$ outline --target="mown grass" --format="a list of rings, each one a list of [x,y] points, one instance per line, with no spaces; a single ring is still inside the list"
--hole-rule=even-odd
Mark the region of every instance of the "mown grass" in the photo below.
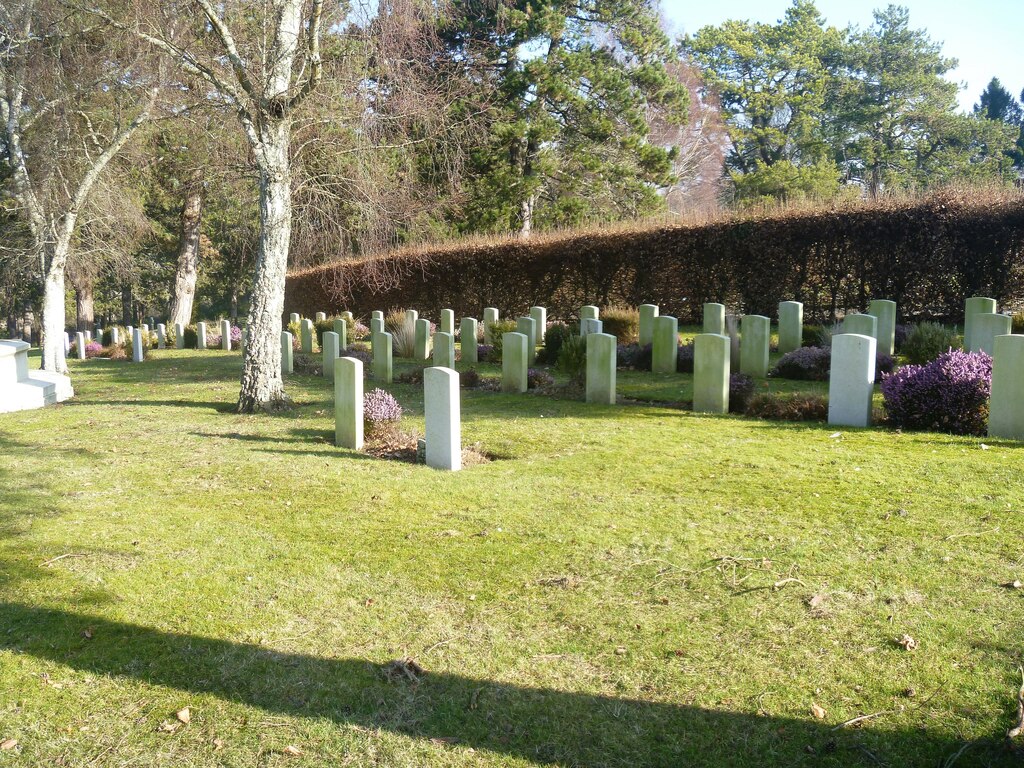
[[[468,391],[463,394],[464,439],[501,458],[453,475],[334,448],[331,391],[324,380],[298,374],[287,381],[295,409],[272,417],[233,414],[240,364],[237,353],[166,351],[142,365],[99,361],[72,363],[77,399],[59,407],[0,416],[0,738],[19,742],[0,754],[0,766],[105,765],[755,766],[938,765],[1020,765],[1002,737],[1016,719],[1024,593],[1001,585],[1023,577],[1021,447],[1014,443],[880,430],[854,430],[705,416],[662,406],[603,407],[565,399]],[[394,385],[411,428],[422,428],[422,395],[416,386]],[[388,662],[410,655],[426,670],[418,682],[388,673]],[[684,391],[689,377],[677,376],[657,385]],[[192,722],[174,727],[176,710],[188,706]],[[642,388],[644,374],[627,374],[623,384]],[[896,643],[904,633],[917,639],[916,651]],[[876,715],[853,727],[834,728],[860,715]]]

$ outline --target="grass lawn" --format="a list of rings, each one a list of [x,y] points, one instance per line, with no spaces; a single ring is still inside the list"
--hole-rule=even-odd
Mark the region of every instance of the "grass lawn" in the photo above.
[[[660,405],[608,407],[537,396],[463,392],[463,438],[499,458],[453,475],[334,448],[331,388],[320,378],[295,374],[287,382],[297,407],[275,417],[232,414],[240,368],[238,353],[160,351],[145,364],[71,361],[77,397],[62,406],[0,416],[0,739],[18,743],[0,752],[0,766],[851,766],[1022,765],[1003,738],[1014,723],[1024,641],[1024,590],[1002,586],[1024,576],[1024,452],[1019,444],[938,435],[856,430],[704,416]],[[621,380],[623,394],[675,401],[689,399],[690,377],[628,373]],[[422,430],[422,396],[416,387],[395,384],[410,427]],[[906,634],[919,646],[909,651],[896,641]],[[419,665],[390,666],[405,656]]]

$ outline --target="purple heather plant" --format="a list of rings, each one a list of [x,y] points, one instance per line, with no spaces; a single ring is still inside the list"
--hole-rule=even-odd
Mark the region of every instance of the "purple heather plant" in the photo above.
[[[780,378],[793,380],[824,381],[829,380],[831,359],[831,347],[802,347],[782,356],[768,375],[773,378]],[[876,357],[876,375],[892,373],[896,366],[896,358],[887,354],[881,354]]]
[[[222,335],[208,332],[206,338],[206,343],[207,349],[219,349],[222,341]]]
[[[230,333],[230,338],[233,349],[234,348],[241,343],[242,335],[242,329],[237,326],[231,326]]]
[[[478,360],[481,362],[490,362],[490,357],[494,349],[493,345],[481,344],[478,347]]]
[[[527,372],[527,385],[528,389],[535,389],[553,386],[554,382],[553,376],[549,373],[541,369],[529,368]]]
[[[729,384],[729,411],[733,413],[744,413],[746,410],[755,392],[755,381],[751,376],[740,373],[735,373],[730,375]]]
[[[984,352],[970,353],[959,350],[950,350],[929,363],[922,365],[907,365],[882,378],[881,388],[890,421],[899,428],[936,431],[964,435],[984,435],[986,431],[991,385],[992,359]]]
[[[85,355],[87,359],[99,356],[103,352],[104,346],[96,341],[90,341],[85,344]]]
[[[364,394],[363,401],[363,416],[367,426],[378,426],[399,421],[403,412],[402,407],[392,395],[383,389],[376,388]]]
[[[677,372],[682,373],[694,373],[695,349],[693,341],[678,346],[677,355]]]

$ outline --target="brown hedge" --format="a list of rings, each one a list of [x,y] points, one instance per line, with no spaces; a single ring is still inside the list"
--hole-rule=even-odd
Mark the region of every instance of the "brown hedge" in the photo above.
[[[705,224],[589,232],[523,241],[513,239],[404,250],[373,259],[339,262],[288,275],[285,310],[311,316],[318,311],[336,312],[345,309],[366,317],[372,310],[411,307],[435,319],[444,307],[460,315],[480,317],[484,306],[497,306],[504,315],[523,314],[531,305],[546,305],[552,318],[571,318],[582,305],[654,303],[685,321],[697,321],[704,302],[721,301],[743,312],[775,316],[779,300],[803,300],[807,322],[823,322],[852,309],[864,310],[872,297],[896,300],[902,317],[958,319],[966,296],[989,295],[1004,305],[1017,305],[1024,296],[1024,196],[1015,192],[947,191],[924,199],[747,214]]]

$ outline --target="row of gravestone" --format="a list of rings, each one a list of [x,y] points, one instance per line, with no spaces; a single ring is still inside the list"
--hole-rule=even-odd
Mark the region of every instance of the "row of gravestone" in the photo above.
[[[150,335],[150,326],[144,323],[140,328],[126,327],[126,335],[132,337],[132,356],[134,362],[142,362]],[[86,344],[93,339],[90,331],[76,333],[76,353],[79,360],[86,359]],[[220,320],[221,337],[220,348],[227,351],[231,351],[231,325],[229,320]],[[197,339],[197,348],[203,350],[207,349],[207,323],[199,322],[196,327]],[[161,323],[156,325],[157,349],[165,349],[167,345],[166,325]],[[175,326],[175,345],[177,349],[185,349],[185,326],[178,322]],[[121,343],[119,328],[113,326],[110,330],[112,346]],[[70,336],[65,332],[65,352],[70,351]],[[96,328],[97,339],[102,339],[105,331],[101,326]],[[241,346],[244,347],[245,330]]]

